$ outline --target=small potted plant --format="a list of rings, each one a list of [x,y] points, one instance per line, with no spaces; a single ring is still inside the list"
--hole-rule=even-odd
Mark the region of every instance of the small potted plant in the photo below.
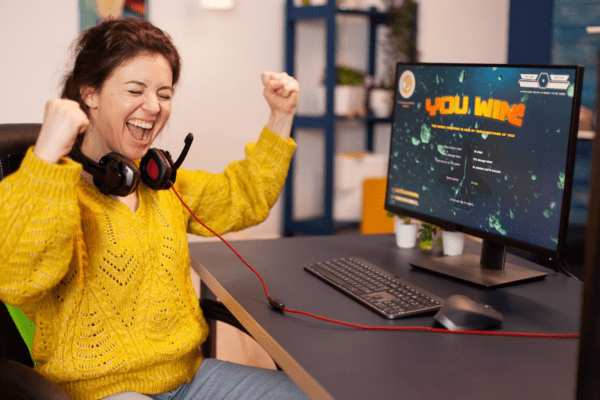
[[[393,111],[394,93],[393,88],[391,83],[385,83],[381,81],[369,88],[368,98],[369,110],[371,114],[378,118],[389,118]]]
[[[300,5],[305,6],[314,6],[323,5],[327,4],[327,0],[295,0],[295,5],[298,6]]]
[[[465,235],[463,232],[451,231],[443,230],[442,233],[443,244],[442,246],[443,250],[443,254],[447,256],[451,256],[462,255],[464,247]]]
[[[420,234],[420,248],[423,250],[431,250],[433,247],[436,241],[439,246],[443,245],[442,237],[438,234],[441,228],[433,224],[429,223],[423,222],[419,230]]]
[[[398,247],[403,248],[412,248],[416,245],[417,235],[417,229],[418,227],[416,223],[413,223],[411,218],[406,216],[399,216],[393,213],[387,213],[388,217],[394,217],[394,230],[396,237],[396,242]]]
[[[419,230],[420,234],[420,246],[422,250],[431,250],[436,242],[442,249],[445,256],[455,256],[463,253],[465,234],[461,232],[447,230],[443,230],[439,227],[433,224],[427,223],[423,223]]]
[[[417,3],[412,0],[405,0],[401,2],[396,0],[380,0],[387,16],[386,23],[387,30],[384,34],[382,43],[385,56],[384,61],[384,69],[381,75],[377,74],[377,83],[369,89],[369,110],[376,118],[389,118],[393,110],[393,99],[396,64],[400,62],[417,62],[416,30],[417,26]]]
[[[340,66],[336,68],[337,82],[335,89],[335,96],[334,113],[337,115],[353,117],[355,114],[362,115],[366,114],[365,99],[366,95],[365,80],[365,74],[349,67]]]
[[[398,62],[413,62],[417,61],[417,47],[416,42],[417,20],[417,3],[413,0],[405,0],[401,2],[394,0],[384,0],[386,3],[388,17],[386,23],[389,28],[389,32],[387,36],[386,50],[392,64],[389,72],[395,75],[395,64]]]
[[[430,223],[422,222],[420,228],[410,217],[397,215],[388,211],[387,217],[394,217],[394,230],[398,247],[403,248],[410,248],[414,247],[417,240],[417,232],[419,232],[419,247],[425,251],[430,251],[433,247],[435,243],[442,248],[444,255],[449,256],[459,255],[463,253],[465,234],[462,232],[443,230],[440,227]]]
[[[353,117],[358,114],[362,116],[366,114],[366,96],[365,73],[349,67],[339,65],[336,69],[336,84],[334,90],[334,114],[338,116],[344,116]],[[321,93],[319,97],[325,100],[325,83],[323,78],[322,85],[319,89]]]
[[[387,16],[386,23],[387,30],[384,34],[382,43],[385,56],[384,61],[384,68],[382,75],[378,75],[376,84],[371,87],[368,94],[369,110],[376,118],[389,118],[393,111],[393,103],[394,85],[396,70],[396,62],[417,62],[416,32],[417,12],[417,4],[412,0],[405,0],[401,2],[396,0],[378,0],[382,2],[381,6],[385,11]]]

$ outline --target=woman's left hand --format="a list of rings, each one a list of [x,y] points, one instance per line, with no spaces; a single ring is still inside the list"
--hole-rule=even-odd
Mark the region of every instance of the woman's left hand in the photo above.
[[[265,86],[264,92],[264,96],[270,106],[272,115],[280,113],[294,115],[296,111],[299,91],[299,84],[295,79],[284,72],[280,73],[270,72],[263,72],[261,77],[263,85]]]

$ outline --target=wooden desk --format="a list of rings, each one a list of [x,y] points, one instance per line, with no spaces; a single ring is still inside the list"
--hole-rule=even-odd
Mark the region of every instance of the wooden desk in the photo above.
[[[573,399],[575,394],[578,340],[537,339],[443,334],[438,333],[365,331],[331,324],[296,315],[278,313],[269,307],[259,280],[223,243],[190,243],[191,258],[202,280],[223,302],[306,394],[315,399],[478,399]],[[542,281],[495,289],[483,289],[414,269],[409,264],[410,260],[430,256],[417,249],[398,249],[393,235],[340,235],[233,242],[233,246],[264,277],[270,296],[284,300],[287,307],[360,324],[371,325],[439,327],[430,315],[387,321],[327,285],[303,270],[304,264],[347,256],[361,257],[444,298],[454,294],[464,294],[478,301],[489,304],[504,315],[504,322],[499,330],[538,333],[578,333],[582,283],[553,271]],[[543,268],[507,253],[508,262],[539,269]],[[465,252],[478,253],[480,244],[468,240]]]

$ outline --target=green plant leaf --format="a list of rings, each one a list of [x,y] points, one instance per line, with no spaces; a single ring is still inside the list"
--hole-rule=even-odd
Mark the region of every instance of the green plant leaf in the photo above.
[[[364,74],[357,71],[353,69],[346,67],[337,67],[336,72],[337,70],[337,83],[341,85],[353,85],[364,84]]]

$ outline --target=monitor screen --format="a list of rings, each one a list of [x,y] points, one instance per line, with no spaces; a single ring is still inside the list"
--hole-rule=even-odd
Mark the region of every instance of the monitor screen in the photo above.
[[[505,245],[551,257],[557,257],[564,244],[568,222],[583,68],[575,66],[558,66],[422,64],[398,64],[386,199],[386,209],[400,215],[405,215],[436,224],[445,229],[461,231],[484,239],[484,248],[494,245],[503,264]]]

